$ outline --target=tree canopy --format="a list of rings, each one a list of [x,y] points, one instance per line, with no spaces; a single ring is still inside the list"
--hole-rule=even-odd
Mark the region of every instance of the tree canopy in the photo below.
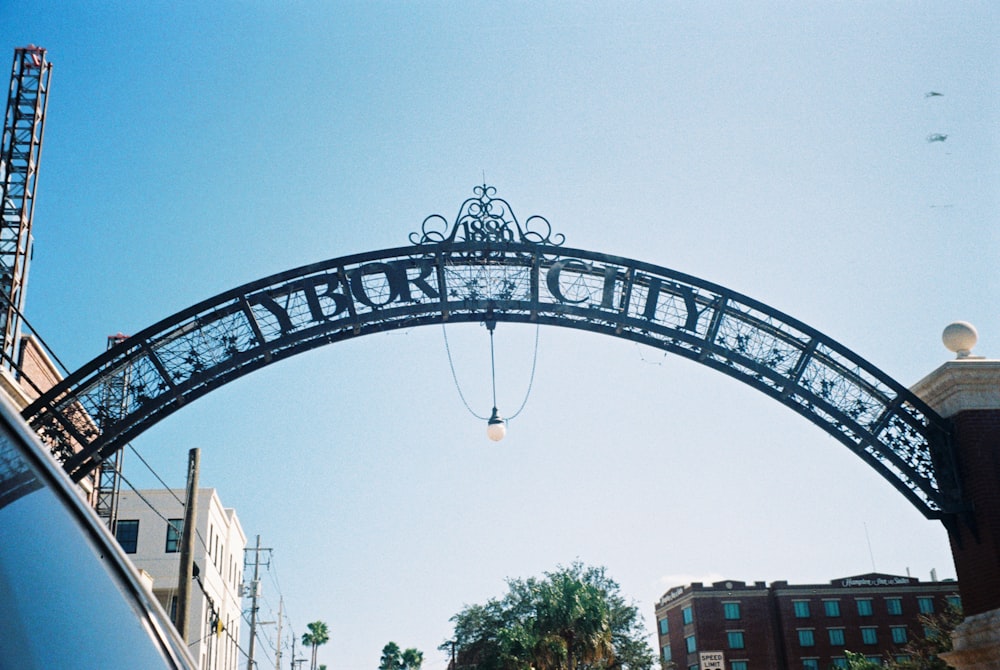
[[[307,646],[311,646],[311,661],[310,666],[311,670],[316,670],[317,666],[317,653],[318,647],[328,642],[330,638],[328,626],[325,622],[318,621],[307,624],[308,632],[302,635],[302,643]]]
[[[415,648],[408,648],[402,651],[397,643],[391,641],[383,647],[378,670],[420,670],[423,660],[423,653]]]
[[[508,594],[483,605],[468,606],[451,619],[454,624],[454,639],[441,646],[449,650],[454,641],[457,670],[474,665],[479,670],[650,670],[655,662],[637,607],[623,599],[618,584],[606,575],[604,568],[586,567],[578,562],[537,578],[508,580]]]

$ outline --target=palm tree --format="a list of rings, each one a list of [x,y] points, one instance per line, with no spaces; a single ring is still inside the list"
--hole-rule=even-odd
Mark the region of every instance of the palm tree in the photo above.
[[[310,670],[317,670],[317,648],[322,645],[328,642],[330,638],[328,626],[325,622],[318,621],[307,624],[308,632],[303,634],[302,639],[303,645],[311,646],[312,650],[311,659]]]
[[[422,665],[423,657],[423,653],[415,648],[407,648],[402,654],[401,658],[402,664],[402,670],[420,670]]]
[[[423,660],[423,653],[415,648],[408,648],[404,651],[400,649],[399,645],[394,642],[390,641],[383,648],[379,666],[379,670],[420,670]]]
[[[605,596],[595,585],[588,583],[572,572],[564,571],[549,575],[548,580],[539,585],[536,609],[536,619],[538,642],[534,651],[535,667],[545,670],[575,670],[579,664],[590,666],[601,663],[610,664],[615,659],[609,608]]]
[[[402,664],[402,653],[400,647],[394,642],[389,641],[383,648],[379,666],[379,670],[401,670]]]

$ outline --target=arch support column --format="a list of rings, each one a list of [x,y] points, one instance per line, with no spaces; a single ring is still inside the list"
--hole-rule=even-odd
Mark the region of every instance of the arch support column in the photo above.
[[[955,455],[965,503],[970,507],[969,511],[946,520],[965,616],[953,635],[954,650],[945,656],[948,663],[959,670],[1000,667],[1000,361],[968,356],[944,364],[910,389],[952,424]]]

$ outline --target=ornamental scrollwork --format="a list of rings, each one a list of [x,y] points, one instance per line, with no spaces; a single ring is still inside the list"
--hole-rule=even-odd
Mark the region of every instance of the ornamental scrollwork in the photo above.
[[[484,184],[473,188],[475,196],[464,200],[453,223],[449,223],[444,216],[434,213],[423,220],[420,231],[411,233],[409,239],[415,245],[421,245],[460,242],[469,242],[493,244],[525,243],[560,246],[566,241],[562,233],[553,235],[551,225],[547,219],[539,215],[532,215],[522,224],[514,214],[510,204],[504,199],[495,197],[496,187]]]

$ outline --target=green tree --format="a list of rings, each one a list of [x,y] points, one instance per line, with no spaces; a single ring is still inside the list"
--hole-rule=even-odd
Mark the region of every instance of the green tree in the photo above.
[[[379,666],[379,670],[420,670],[423,660],[423,653],[415,648],[408,648],[402,651],[397,643],[390,641],[383,648]]]
[[[585,567],[578,562],[547,574],[542,579],[508,580],[508,592],[503,598],[491,600],[484,605],[470,605],[453,617],[456,664],[460,667],[474,665],[480,670],[651,670],[654,660],[637,607],[625,601],[617,584],[606,575],[603,568]],[[453,641],[449,641],[440,648],[450,650]]]
[[[402,653],[400,647],[394,642],[389,641],[383,648],[379,666],[379,670],[400,670],[402,665]]]
[[[302,639],[302,644],[311,647],[311,657],[310,670],[317,670],[317,653],[318,647],[328,642],[330,638],[328,626],[325,622],[320,621],[316,621],[311,623],[307,624],[308,632],[303,634]]]
[[[403,651],[401,658],[402,662],[402,670],[420,670],[423,662],[423,653],[415,648],[408,648]]]
[[[938,657],[939,653],[952,650],[951,632],[964,619],[961,608],[950,604],[943,612],[936,614],[923,614],[918,616],[918,620],[923,627],[925,635],[911,639],[902,650],[909,660],[892,663],[891,667],[897,670],[947,670],[951,668],[946,662]]]
[[[845,655],[847,662],[847,666],[848,670],[882,670],[883,667],[881,663],[868,660],[864,654],[851,652],[845,650]]]

